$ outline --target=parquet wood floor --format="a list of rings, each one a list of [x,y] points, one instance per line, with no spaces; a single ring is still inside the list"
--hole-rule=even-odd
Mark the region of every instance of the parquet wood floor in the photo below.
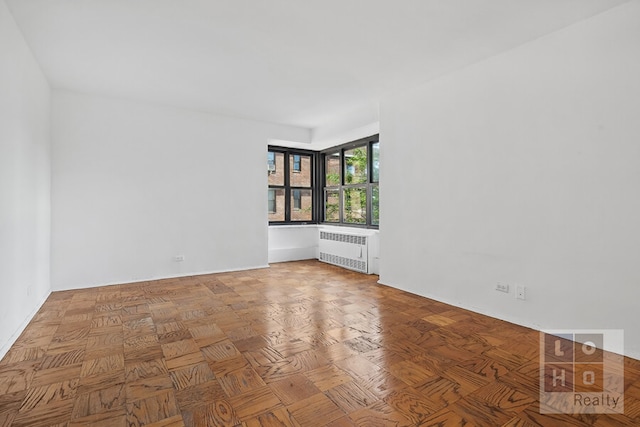
[[[539,336],[538,332],[377,284],[377,276],[364,275],[312,261],[276,264],[268,269],[182,278],[53,293],[0,364],[0,426],[336,426],[640,426],[640,361],[625,358],[625,415],[542,415],[539,410]]]

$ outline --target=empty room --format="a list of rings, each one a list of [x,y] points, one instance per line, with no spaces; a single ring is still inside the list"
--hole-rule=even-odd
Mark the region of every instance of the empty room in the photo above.
[[[640,39],[640,0],[324,0],[0,0],[0,426],[640,426]]]

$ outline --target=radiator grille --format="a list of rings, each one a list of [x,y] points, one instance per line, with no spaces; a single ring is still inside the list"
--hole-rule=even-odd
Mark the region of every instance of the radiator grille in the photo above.
[[[320,240],[329,240],[334,241],[354,244],[361,245],[367,245],[367,236],[363,236],[337,233],[321,231],[320,234]]]
[[[320,252],[320,261],[326,262],[332,264],[359,271],[362,272],[367,273],[367,262],[359,260],[353,259],[331,254]]]

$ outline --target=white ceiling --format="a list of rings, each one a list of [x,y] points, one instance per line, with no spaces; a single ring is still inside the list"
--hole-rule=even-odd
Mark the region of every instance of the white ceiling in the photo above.
[[[385,93],[430,79],[527,42],[620,4],[627,0],[5,0],[52,86],[87,93],[136,99],[266,121],[315,128],[362,107],[371,109]]]

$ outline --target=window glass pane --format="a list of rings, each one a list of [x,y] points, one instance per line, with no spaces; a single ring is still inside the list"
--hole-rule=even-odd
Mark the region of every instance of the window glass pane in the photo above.
[[[379,225],[379,186],[375,184],[372,188],[372,225]]]
[[[324,220],[327,222],[339,222],[340,206],[340,201],[339,190],[325,190],[325,209]]]
[[[367,183],[367,149],[366,145],[361,147],[357,147],[349,150],[345,150],[344,153],[345,158],[344,161],[345,166],[344,170],[345,177],[344,184],[352,184]]]
[[[285,221],[285,189],[268,189],[268,201],[269,217],[269,221]]]
[[[268,152],[267,163],[268,177],[268,181],[269,185],[284,185],[284,153],[272,152]]]
[[[379,142],[375,142],[377,143],[372,144],[372,182],[379,182]]]
[[[269,213],[275,213],[276,209],[276,199],[275,190],[268,190],[268,209]]]
[[[325,157],[325,180],[326,186],[335,186],[340,185],[340,154],[341,153],[337,152],[332,154],[327,154]]]
[[[355,188],[344,188],[343,191],[344,196],[343,201],[343,220],[345,223],[366,224],[367,204],[367,193],[366,188],[357,187]]]
[[[290,185],[300,187],[311,187],[312,180],[311,179],[311,156],[303,155],[290,155]]]
[[[294,221],[308,221],[312,220],[312,190],[295,189],[291,191],[291,207],[292,205],[291,220]]]

